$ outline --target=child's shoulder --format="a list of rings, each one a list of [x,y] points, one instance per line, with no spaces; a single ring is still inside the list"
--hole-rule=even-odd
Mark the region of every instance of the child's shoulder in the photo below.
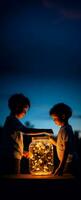
[[[60,130],[62,134],[69,134],[67,133],[72,134],[73,134],[73,130],[71,125],[67,124],[69,125],[66,125],[62,127],[61,128]]]

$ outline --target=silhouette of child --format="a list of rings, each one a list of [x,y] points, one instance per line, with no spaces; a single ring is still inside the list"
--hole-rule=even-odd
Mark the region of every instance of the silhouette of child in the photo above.
[[[24,150],[23,141],[23,135],[26,134],[32,135],[41,134],[48,134],[52,133],[52,130],[50,129],[42,129],[28,128],[24,125],[21,123],[20,119],[21,119],[25,116],[28,111],[30,107],[30,103],[29,99],[22,94],[20,93],[18,93],[11,96],[8,101],[8,106],[10,110],[10,114],[6,119],[3,128],[3,133],[2,150],[2,173],[5,174],[19,174],[21,171],[21,160],[23,155],[28,158],[30,157],[29,153],[25,153],[24,155],[23,148]]]
[[[76,175],[78,168],[78,157],[76,153],[75,151],[74,153],[74,136],[73,131],[71,126],[68,122],[69,119],[72,115],[72,109],[67,105],[63,103],[57,103],[59,104],[55,104],[50,110],[50,115],[54,121],[57,126],[60,126],[60,129],[57,136],[57,140],[55,142],[54,138],[50,138],[50,142],[54,145],[56,146],[57,155],[59,162],[58,166],[55,170],[54,175],[63,175],[65,173],[69,173],[75,175]]]

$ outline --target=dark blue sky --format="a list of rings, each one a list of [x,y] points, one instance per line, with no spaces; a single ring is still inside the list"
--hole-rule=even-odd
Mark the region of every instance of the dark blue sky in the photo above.
[[[31,104],[31,108],[27,116],[22,120],[25,121],[30,120],[32,124],[36,127],[53,127],[55,132],[56,127],[51,120],[49,116],[49,109],[56,103],[62,101],[69,104],[73,109],[73,115],[76,116],[71,119],[71,123],[74,129],[81,129],[81,67],[81,5],[80,1],[59,1],[49,0],[31,1],[27,2],[22,0],[6,1],[0,2],[0,11],[2,15],[0,21],[1,26],[0,31],[0,41],[1,45],[0,50],[0,87],[1,85],[0,94],[0,104],[1,116],[0,123],[3,124],[6,116],[9,112],[7,106],[7,102],[10,95],[16,92],[22,92],[30,98]]]

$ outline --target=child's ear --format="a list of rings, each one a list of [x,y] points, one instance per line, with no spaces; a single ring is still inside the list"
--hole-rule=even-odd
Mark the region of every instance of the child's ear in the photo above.
[[[65,119],[65,114],[63,114],[62,117],[62,119]]]

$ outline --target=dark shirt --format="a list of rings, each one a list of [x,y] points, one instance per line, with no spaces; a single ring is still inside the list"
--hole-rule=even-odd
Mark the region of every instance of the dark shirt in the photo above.
[[[23,142],[23,135],[25,134],[29,135],[27,134],[34,134],[32,135],[36,134],[35,135],[38,133],[42,133],[41,134],[46,131],[50,133],[50,130],[52,129],[42,129],[28,128],[19,121],[19,119],[12,115],[9,115],[6,119],[5,124],[4,122],[3,133],[2,148],[3,157],[4,156],[12,157],[13,156],[14,158],[21,159],[23,154],[23,147],[24,149]]]

